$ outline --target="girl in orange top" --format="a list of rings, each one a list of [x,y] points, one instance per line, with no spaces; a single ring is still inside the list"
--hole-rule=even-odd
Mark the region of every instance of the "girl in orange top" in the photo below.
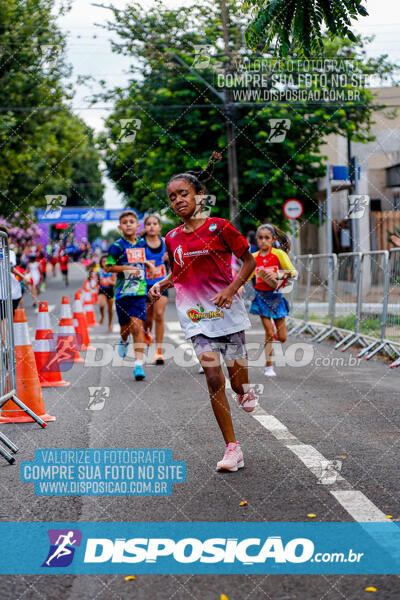
[[[266,363],[265,376],[276,376],[271,360],[272,344],[274,337],[283,344],[287,339],[287,331],[285,318],[289,313],[289,305],[282,293],[287,285],[289,279],[297,277],[297,273],[292,264],[287,254],[290,248],[290,242],[287,236],[278,228],[270,224],[260,225],[257,231],[257,242],[259,250],[252,255],[256,258],[255,281],[255,297],[250,308],[250,313],[259,315],[265,330],[265,347]]]

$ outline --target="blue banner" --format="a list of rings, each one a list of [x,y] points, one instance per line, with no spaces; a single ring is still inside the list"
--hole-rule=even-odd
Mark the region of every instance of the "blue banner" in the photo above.
[[[39,223],[48,223],[50,224],[59,222],[76,223],[86,222],[87,223],[98,223],[107,220],[118,220],[120,214],[124,209],[111,209],[82,207],[72,208],[60,207],[51,207],[53,208],[41,209],[36,210],[36,216]]]
[[[119,522],[48,522],[42,523],[22,522],[4,523],[0,524],[0,533],[3,551],[0,556],[0,574],[238,574],[400,574],[400,530],[396,523],[342,523],[220,522]]]

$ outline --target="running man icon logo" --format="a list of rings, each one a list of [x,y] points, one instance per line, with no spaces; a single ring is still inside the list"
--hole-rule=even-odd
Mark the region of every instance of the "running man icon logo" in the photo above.
[[[119,142],[126,143],[130,142],[132,143],[135,141],[137,133],[141,127],[141,119],[131,118],[126,119],[120,119],[119,122],[121,130],[119,138]]]
[[[174,261],[181,267],[185,266],[184,265],[183,256],[183,250],[181,245],[180,245],[175,249],[174,254]]]
[[[269,119],[270,129],[271,127],[270,133],[267,139],[267,142],[277,143],[282,142],[285,140],[287,132],[290,128],[290,123],[291,123],[290,119],[279,119],[275,118],[273,119]]]
[[[49,551],[46,560],[41,566],[44,567],[67,567],[72,563],[76,547],[80,546],[82,538],[82,532],[79,530],[57,529],[47,530],[50,543]]]
[[[45,195],[46,203],[46,207],[44,215],[44,218],[60,219],[62,212],[62,208],[66,206],[67,202],[67,195]]]
[[[349,206],[348,219],[359,219],[363,217],[365,213],[365,211],[369,204],[369,195],[349,195]]]
[[[106,399],[110,398],[110,387],[105,386],[103,387],[88,387],[89,395],[89,401],[86,410],[102,410],[105,404]]]

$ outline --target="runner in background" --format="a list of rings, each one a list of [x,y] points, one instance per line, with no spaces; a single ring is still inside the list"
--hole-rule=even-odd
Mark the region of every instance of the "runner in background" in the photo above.
[[[279,290],[285,287],[288,279],[296,277],[297,273],[287,254],[290,249],[290,242],[286,234],[272,224],[264,224],[257,229],[257,242],[259,249],[254,255],[257,265],[255,271],[255,296],[250,308],[250,313],[260,316],[265,332],[265,349],[266,363],[265,376],[276,377],[271,358],[273,341],[275,336],[279,342],[284,343],[287,337],[287,331],[285,318],[289,313],[289,306],[286,299]],[[279,244],[279,248],[275,247]]]
[[[59,247],[57,245],[53,245],[51,251],[50,259],[50,263],[52,267],[52,272],[54,278],[56,275],[56,266],[58,262]]]
[[[117,347],[118,354],[123,358],[126,356],[129,343],[129,334],[133,335],[135,356],[134,376],[136,380],[142,380],[146,377],[143,367],[144,346],[143,331],[143,326],[146,319],[146,302],[147,288],[145,276],[145,266],[149,267],[150,275],[154,277],[155,267],[147,261],[145,254],[145,240],[136,238],[136,232],[139,227],[138,218],[135,212],[131,210],[125,210],[120,214],[118,227],[124,235],[110,246],[105,266],[105,270],[110,273],[117,273],[117,278],[115,288],[115,304],[118,318],[121,329],[121,338]]]
[[[155,266],[156,274],[154,278],[150,278],[147,269],[146,273],[147,291],[157,282],[166,277],[167,273],[166,264],[169,260],[164,241],[160,234],[162,225],[159,216],[152,214],[146,217],[144,221],[145,234],[144,234],[146,258],[150,262]],[[147,311],[147,317],[144,329],[145,341],[149,346],[153,340],[151,335],[153,320],[155,323],[155,329],[156,351],[152,362],[157,365],[161,365],[166,362],[162,354],[162,345],[164,334],[164,315],[168,300],[168,290],[164,290],[160,298],[152,303],[148,297]]]
[[[41,275],[39,262],[37,260],[36,254],[31,254],[29,257],[29,261],[26,269],[26,273],[30,276],[30,289],[32,294],[33,300],[33,307],[37,307],[37,295],[40,294],[40,289]]]
[[[40,288],[43,292],[46,288],[47,263],[46,257],[44,252],[43,251],[39,251],[38,256],[38,261],[40,269],[41,277],[41,284]]]
[[[100,323],[101,325],[104,321],[105,306],[107,305],[108,317],[108,331],[112,332],[113,305],[114,299],[114,288],[116,281],[116,274],[104,271],[107,255],[103,255],[100,259],[99,270],[97,273],[99,288],[98,296],[100,315]]]
[[[225,392],[225,380],[220,361],[220,352],[224,356],[232,388],[236,393],[239,406],[248,413],[256,408],[256,398],[249,381],[244,329],[251,325],[238,289],[249,277],[255,266],[255,261],[243,236],[226,219],[205,217],[203,210],[205,188],[202,183],[211,177],[214,163],[221,156],[214,152],[205,170],[198,173],[190,171],[172,177],[167,188],[170,203],[175,213],[183,220],[183,224],[167,234],[166,241],[172,272],[163,280],[155,284],[149,291],[150,298],[158,300],[164,290],[174,285],[176,292],[176,304],[179,319],[186,338],[191,338],[196,353],[204,369],[213,410],[226,444],[224,458],[217,463],[217,470],[236,471],[244,466],[243,454],[234,432],[229,404]],[[231,265],[232,253],[243,261],[237,278],[233,281]]]
[[[68,269],[69,257],[64,246],[60,248],[58,262],[59,260],[61,274],[63,278],[65,285],[67,286],[69,285],[68,276]]]

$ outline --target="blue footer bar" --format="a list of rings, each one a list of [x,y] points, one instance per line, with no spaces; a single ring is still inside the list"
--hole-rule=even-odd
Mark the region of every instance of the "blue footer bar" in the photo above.
[[[0,526],[2,549],[0,556],[0,574],[11,574],[223,574],[400,574],[400,529],[397,523],[325,523],[239,522],[192,522],[81,522],[77,523],[57,522],[2,522]]]

